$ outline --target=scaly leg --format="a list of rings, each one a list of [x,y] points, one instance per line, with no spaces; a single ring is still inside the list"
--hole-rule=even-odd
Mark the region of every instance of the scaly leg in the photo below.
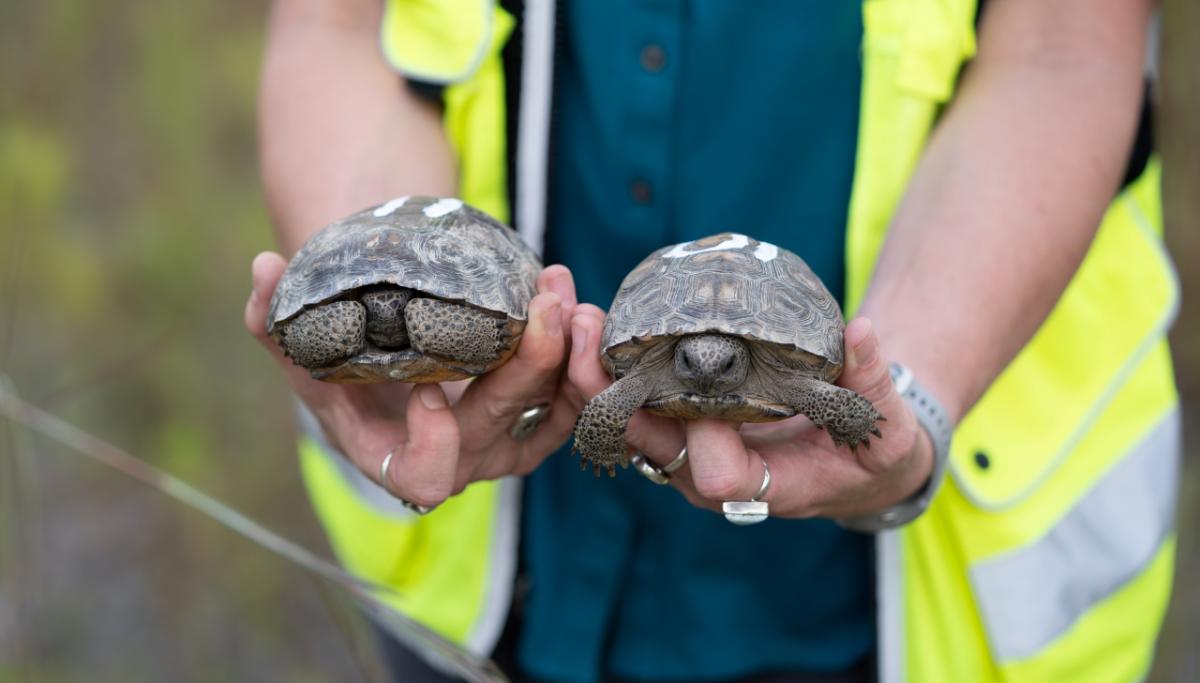
[[[410,345],[415,350],[470,365],[486,366],[499,359],[511,336],[509,331],[507,318],[488,313],[474,307],[428,298],[417,298],[410,301],[404,310]]]
[[[356,301],[336,301],[306,310],[285,324],[275,335],[285,352],[296,364],[311,370],[333,365],[359,352],[363,348],[366,317],[364,306]]]
[[[644,403],[651,392],[651,385],[642,375],[630,374],[613,384],[586,404],[576,424],[574,449],[580,453],[582,470],[591,462],[597,478],[602,468],[606,468],[610,476],[615,476],[615,465],[628,466],[627,447],[624,437],[628,423],[634,412]]]
[[[817,426],[827,429],[836,445],[847,445],[854,451],[859,444],[869,447],[868,434],[882,435],[876,426],[876,421],[885,419],[868,400],[853,391],[810,377],[804,377],[790,382],[784,386],[785,400],[800,413],[804,414]]]

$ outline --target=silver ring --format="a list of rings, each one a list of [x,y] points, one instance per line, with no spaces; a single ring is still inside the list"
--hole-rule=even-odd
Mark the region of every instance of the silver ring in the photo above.
[[[769,515],[769,506],[767,502],[761,500],[766,493],[771,483],[771,475],[765,459],[760,458],[763,464],[764,473],[762,482],[756,494],[748,501],[727,501],[722,504],[722,510],[726,519],[735,525],[747,525],[754,524],[764,521]]]
[[[510,428],[510,434],[514,440],[521,441],[527,439],[535,432],[550,411],[550,404],[540,404],[542,405],[532,406],[527,408],[519,415]]]
[[[665,473],[669,475],[681,468],[686,462],[688,455],[688,450],[686,445],[684,445],[675,458],[661,469]]]
[[[765,460],[760,457],[762,461],[764,472],[763,479],[757,492],[751,499],[752,502],[757,502],[761,500],[766,493],[772,481],[770,471]]]
[[[388,472],[395,450],[392,450],[387,453],[381,464],[379,481],[384,490],[393,495],[390,488]]]
[[[669,483],[670,475],[683,466],[687,459],[687,449],[686,444],[674,459],[664,467],[660,468],[649,462],[643,453],[638,452],[631,458],[631,462],[638,472],[655,484],[664,485]]]
[[[388,452],[381,464],[380,469],[380,484],[384,489],[388,493],[397,499],[407,509],[419,515],[424,515],[433,510],[433,507],[419,505],[406,500],[396,495],[390,488],[388,472],[395,450]]]

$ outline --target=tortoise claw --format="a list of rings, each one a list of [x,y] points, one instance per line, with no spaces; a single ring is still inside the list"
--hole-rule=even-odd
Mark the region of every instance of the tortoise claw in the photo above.
[[[874,427],[871,429],[871,433],[875,435],[876,437],[881,438],[882,438],[882,434],[878,427]]]

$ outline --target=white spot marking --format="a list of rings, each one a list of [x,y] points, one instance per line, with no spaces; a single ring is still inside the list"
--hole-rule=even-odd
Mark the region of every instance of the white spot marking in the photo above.
[[[686,250],[685,247],[695,244],[695,242],[682,243],[676,245],[669,251],[663,255],[663,258],[681,258],[696,254],[714,251],[729,250],[735,250],[745,248],[749,243],[749,238],[741,234],[733,234],[730,238],[714,246],[692,251]]]
[[[444,198],[424,208],[423,213],[430,218],[435,218],[443,216],[458,210],[464,205],[461,200],[453,198]]]
[[[761,241],[754,252],[754,256],[765,263],[771,261],[778,255],[779,249],[775,245]]]
[[[374,217],[384,217],[390,215],[397,209],[403,206],[410,198],[409,196],[403,196],[391,200],[375,209],[373,213]]]

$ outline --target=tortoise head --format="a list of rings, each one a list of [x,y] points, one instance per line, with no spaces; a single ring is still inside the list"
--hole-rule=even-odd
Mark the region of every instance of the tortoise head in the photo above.
[[[675,346],[674,370],[677,377],[686,387],[699,394],[706,396],[721,396],[740,386],[746,379],[750,365],[750,355],[744,340],[733,336],[718,334],[685,335]]]

